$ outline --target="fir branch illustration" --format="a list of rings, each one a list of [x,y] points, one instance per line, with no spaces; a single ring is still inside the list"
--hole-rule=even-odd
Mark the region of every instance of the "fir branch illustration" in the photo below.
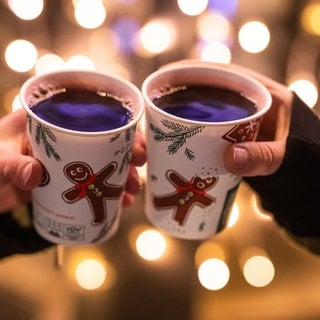
[[[131,127],[133,128],[130,128],[126,130],[125,130],[124,134],[125,136],[125,140],[126,142],[130,142],[131,139],[134,134],[135,130],[135,127]],[[120,138],[121,134],[122,133],[118,133],[114,135],[109,139],[110,144],[111,143],[114,142]]]
[[[62,160],[60,156],[52,145],[49,141],[50,140],[54,142],[58,142],[54,134],[46,127],[38,123],[36,129],[36,135],[35,137],[37,145],[42,143],[45,149],[46,154],[50,159],[51,155],[55,160],[60,161]]]
[[[161,120],[162,125],[171,131],[166,132],[150,123],[150,128],[154,133],[154,140],[158,142],[164,141],[167,142],[172,142],[168,145],[167,152],[172,155],[179,151],[180,148],[186,143],[188,139],[200,133],[206,126],[188,126],[181,124],[168,120]],[[184,153],[189,160],[194,160],[195,157],[193,151],[188,148],[186,148]]]
[[[130,142],[135,133],[136,129],[136,125],[130,128],[125,131],[125,140],[126,142]]]
[[[32,120],[31,116],[27,114],[27,126],[30,134],[32,131]]]
[[[110,144],[111,143],[117,140],[121,135],[121,133],[118,133],[116,134],[109,139]]]
[[[130,162],[131,154],[131,150],[130,150],[125,153],[120,165],[119,171],[119,175],[129,166]]]

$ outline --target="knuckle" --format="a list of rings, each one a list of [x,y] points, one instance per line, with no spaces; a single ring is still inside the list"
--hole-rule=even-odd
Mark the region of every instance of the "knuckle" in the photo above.
[[[258,144],[259,148],[259,152],[260,154],[259,156],[261,165],[264,167],[264,172],[269,174],[275,172],[278,166],[277,155],[276,150],[273,145],[261,143],[263,144]]]

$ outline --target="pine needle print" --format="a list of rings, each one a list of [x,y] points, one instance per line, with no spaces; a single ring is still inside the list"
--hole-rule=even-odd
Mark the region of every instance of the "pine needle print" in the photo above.
[[[130,150],[125,153],[120,165],[119,171],[119,175],[130,165],[131,151],[132,150]]]
[[[38,123],[36,127],[35,139],[37,144],[43,144],[46,154],[50,159],[51,155],[55,160],[60,161],[62,160],[60,156],[55,149],[49,140],[53,142],[57,142],[57,140],[54,134],[46,127],[39,123]]]
[[[187,148],[186,148],[184,152],[184,153],[189,160],[193,161],[195,158],[194,152],[191,150]]]
[[[118,133],[116,134],[109,139],[109,143],[110,141],[111,143],[117,140],[121,135],[121,133]]]
[[[154,140],[158,142],[172,142],[168,145],[167,152],[172,155],[179,151],[180,148],[186,143],[188,139],[200,133],[206,126],[188,126],[168,120],[162,120],[161,122],[163,126],[167,128],[169,131],[165,131],[155,126],[151,123],[149,125],[154,134]],[[192,161],[195,159],[194,152],[188,148],[186,148],[184,153],[187,158]]]
[[[125,131],[125,140],[126,142],[130,142],[132,138],[133,137],[136,130],[136,126],[134,126],[130,128]]]
[[[27,126],[30,133],[32,132],[32,119],[30,115],[28,113],[27,116]]]

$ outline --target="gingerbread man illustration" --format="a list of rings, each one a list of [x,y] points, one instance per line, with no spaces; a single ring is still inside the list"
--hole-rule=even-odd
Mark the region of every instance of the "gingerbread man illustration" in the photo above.
[[[178,222],[180,226],[185,223],[188,214],[191,210],[193,206],[199,206],[205,208],[217,200],[205,192],[211,189],[218,181],[218,177],[213,177],[213,176],[202,178],[198,176],[193,176],[190,182],[188,181],[174,170],[167,170],[166,176],[168,180],[176,189],[173,193],[153,197],[153,202],[156,208],[160,209],[174,207],[174,220]]]
[[[117,168],[117,162],[112,162],[108,164],[98,172],[94,174],[91,167],[87,164],[83,162],[76,162],[78,161],[67,164],[64,168],[64,175],[75,185],[62,193],[63,200],[69,203],[74,203],[84,198],[89,202],[93,217],[92,224],[96,225],[101,223],[107,218],[106,200],[111,199],[118,199],[121,195],[123,190],[122,186],[111,184],[107,182]]]

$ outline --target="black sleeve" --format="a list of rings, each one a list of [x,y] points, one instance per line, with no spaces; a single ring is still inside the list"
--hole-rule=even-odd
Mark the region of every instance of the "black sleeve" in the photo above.
[[[320,120],[296,95],[293,102],[291,120],[289,134],[287,139],[285,159],[278,171],[271,175],[263,177],[253,177],[245,179],[253,189],[257,191],[261,198],[263,207],[274,215],[275,220],[287,230],[291,234],[298,237],[320,237]]]
[[[37,235],[36,231],[30,226],[29,228],[20,226],[9,211],[5,213],[0,213],[0,259],[14,254],[23,253],[32,253],[46,248],[52,245],[52,244],[46,241]]]

